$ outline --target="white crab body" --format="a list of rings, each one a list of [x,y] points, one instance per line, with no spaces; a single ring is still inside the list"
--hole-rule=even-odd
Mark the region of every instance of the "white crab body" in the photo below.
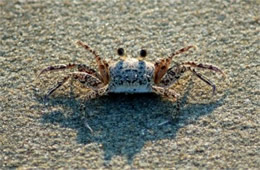
[[[127,59],[116,62],[111,65],[110,64],[109,71],[110,79],[109,83],[108,92],[115,93],[147,93],[152,92],[153,79],[154,73],[154,66],[152,63],[141,60],[139,60],[135,58],[127,58]]]

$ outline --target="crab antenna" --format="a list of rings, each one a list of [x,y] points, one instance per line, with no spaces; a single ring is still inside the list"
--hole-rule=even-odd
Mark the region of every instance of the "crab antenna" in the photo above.
[[[187,51],[191,48],[196,48],[196,46],[191,46],[193,45],[186,47],[181,49],[177,51],[172,53],[170,57],[168,57],[171,61],[173,57]]]
[[[100,56],[96,53],[96,51],[92,49],[86,44],[80,41],[77,41],[77,43],[80,47],[81,46],[93,54],[96,60],[99,61],[101,60]]]

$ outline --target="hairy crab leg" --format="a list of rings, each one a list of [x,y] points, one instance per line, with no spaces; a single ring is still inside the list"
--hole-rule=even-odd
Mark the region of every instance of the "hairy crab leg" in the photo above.
[[[108,91],[108,85],[105,86],[95,90],[91,90],[91,91],[87,93],[86,97],[86,101],[87,100],[99,97],[100,96],[106,95]]]
[[[190,71],[199,78],[206,83],[211,86],[213,90],[213,94],[215,94],[216,88],[216,86],[209,80],[201,74],[197,72],[189,66],[181,65],[177,65],[179,66],[174,66],[170,68],[160,82],[159,85],[163,87],[168,87],[174,84],[181,76],[184,72],[189,71]]]
[[[38,77],[42,74],[47,72],[56,71],[68,69],[71,69],[77,67],[78,71],[83,72],[90,74],[94,74],[96,77],[101,78],[100,76],[95,70],[84,64],[59,64],[57,65],[49,66],[46,68],[42,70],[41,71],[38,75],[37,77]]]
[[[71,76],[67,76],[63,78],[63,80],[58,82],[53,88],[49,89],[46,95],[46,97],[48,97],[55,91],[60,87],[66,82],[67,82],[67,81],[70,77]]]
[[[207,84],[212,87],[212,92],[214,96],[215,94],[216,88],[215,84],[214,84],[208,79],[201,74],[196,72],[195,70],[188,67],[191,72],[192,70],[192,73],[196,75],[196,76]]]
[[[185,52],[189,50],[191,48],[195,48],[195,46],[189,46],[184,48],[183,48],[175,52],[174,52],[168,57],[164,59],[161,59],[155,63],[155,69],[154,80],[155,84],[158,84],[163,76],[164,76],[168,69],[171,63],[173,57],[180,54]]]
[[[106,84],[108,84],[109,80],[109,68],[108,70],[109,65],[108,64],[105,60],[101,59],[101,57],[92,49],[86,44],[80,41],[77,41],[77,44],[84,48],[94,55],[95,58],[98,65],[99,71],[101,75],[103,83]]]
[[[203,69],[207,69],[217,72],[221,73],[224,78],[226,77],[225,73],[220,69],[217,67],[213,65],[208,64],[204,64],[200,63],[199,64],[194,62],[183,62],[185,63],[181,63],[181,65],[188,65],[192,67],[202,68]]]
[[[152,86],[152,91],[157,94],[165,96],[165,97],[177,99],[179,96],[179,94],[174,91],[175,90],[170,89],[157,86]]]
[[[176,100],[176,104],[177,104],[176,108],[179,113],[180,111],[180,101],[179,99],[180,95],[173,90],[171,89],[161,87],[157,86],[152,86],[152,91],[157,94],[160,95],[161,95],[168,98],[172,98]]]
[[[196,48],[197,47],[190,45],[192,46],[188,46],[177,51],[172,53],[168,58],[168,59],[172,60],[173,57],[180,54],[185,52],[192,48]]]
[[[58,82],[56,86],[55,86],[49,90],[46,96],[48,97],[49,96],[56,90],[60,87],[65,83],[66,83],[69,78],[71,77],[74,79],[72,80],[76,80],[83,84],[87,87],[92,89],[95,90],[103,86],[103,83],[97,78],[90,74],[82,72],[72,72],[74,73],[70,73],[68,76],[64,77],[62,81]]]

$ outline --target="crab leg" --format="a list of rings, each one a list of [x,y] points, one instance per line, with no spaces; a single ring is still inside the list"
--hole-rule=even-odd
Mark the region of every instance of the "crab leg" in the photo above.
[[[171,63],[173,57],[177,55],[187,51],[191,48],[195,48],[195,46],[190,46],[183,48],[177,51],[172,53],[168,58],[162,59],[161,59],[155,63],[155,69],[154,80],[155,84],[158,84],[163,76],[164,76],[168,69]]]
[[[170,86],[179,79],[182,74],[187,71],[190,71],[200,79],[212,87],[213,91],[213,95],[214,94],[216,90],[216,86],[209,80],[201,74],[196,72],[196,71],[189,66],[185,66],[184,64],[176,66],[170,68],[160,82],[159,85],[163,87],[168,87]],[[218,69],[217,71],[222,73],[224,74],[221,70],[216,67],[214,67],[214,69]],[[202,65],[205,66],[210,66],[208,65]],[[208,69],[209,68],[204,68],[206,69]],[[186,62],[185,64],[187,64]],[[205,67],[201,67],[203,68]]]
[[[95,90],[103,86],[103,83],[99,79],[92,75],[87,73],[81,72],[72,72],[74,73],[70,73],[68,76],[64,77],[62,81],[58,82],[56,86],[55,86],[49,90],[46,96],[50,96],[51,94],[65,83],[71,76],[73,79],[74,80],[78,80],[79,82],[83,84],[87,87]]]
[[[195,67],[204,69],[208,69],[213,71],[218,72],[222,74],[224,78],[226,77],[224,72],[217,67],[213,65],[205,64],[198,63],[200,64],[198,64],[194,62],[185,62],[180,65],[188,65],[192,67]]]
[[[108,84],[109,78],[109,73],[108,66],[109,66],[107,62],[104,60],[102,60],[100,56],[92,49],[86,44],[82,43],[84,42],[78,41],[77,44],[81,46],[93,54],[95,58],[98,65],[99,71],[101,75],[103,83],[106,84]]]
[[[177,106],[176,105],[177,109],[178,113],[180,110],[180,104],[179,97],[180,95],[173,90],[171,89],[161,87],[157,86],[152,86],[152,91],[157,94],[160,95],[164,96],[168,98],[172,98],[176,100]]]
[[[67,82],[67,81],[70,77],[71,76],[68,76],[64,77],[62,81],[60,81],[56,84],[57,85],[50,89],[49,90],[46,95],[47,98],[49,96],[60,87],[66,82]]]
[[[177,99],[179,96],[179,94],[174,91],[175,90],[170,89],[157,86],[152,86],[152,91],[157,94],[165,96],[165,97]]]
[[[93,99],[91,98],[96,98],[100,96],[102,96],[106,94],[107,94],[108,90],[108,85],[105,86],[95,90],[91,90],[91,91],[87,93],[86,98],[86,100]]]
[[[216,89],[215,83],[214,85],[209,79],[208,79],[201,74],[196,72],[195,70],[188,67],[191,72],[192,70],[193,74],[194,74],[200,79],[212,87],[213,92],[212,92],[214,96]]]
[[[38,75],[38,77],[42,74],[46,72],[57,71],[59,70],[70,69],[77,67],[78,71],[83,72],[90,74],[94,74],[96,77],[100,78],[100,76],[95,70],[84,64],[61,64],[57,65],[49,66],[48,67],[42,70],[41,71]]]
[[[190,45],[192,46],[188,46],[177,51],[172,53],[170,57],[167,58],[171,60],[172,60],[173,57],[180,54],[185,52],[189,50],[191,48],[195,48],[197,47]]]

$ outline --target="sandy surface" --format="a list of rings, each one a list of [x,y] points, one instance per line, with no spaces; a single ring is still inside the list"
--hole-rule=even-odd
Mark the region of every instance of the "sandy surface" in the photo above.
[[[90,169],[101,168],[170,168],[260,168],[260,30],[260,1],[237,1],[233,4],[228,1],[185,1],[179,0],[130,2],[126,1],[75,1],[71,0],[57,1],[20,0],[16,1],[0,0],[0,141],[0,169],[17,168],[86,168]],[[176,103],[153,94],[143,95],[110,95],[86,102],[83,95],[88,91],[78,83],[68,83],[47,100],[44,100],[44,94],[69,71],[46,74],[37,80],[36,76],[42,68],[53,64],[84,63],[95,67],[93,56],[74,44],[78,39],[86,42],[107,60],[118,59],[116,52],[117,47],[124,47],[129,57],[137,57],[140,49],[144,48],[148,50],[147,60],[153,61],[157,58],[167,56],[173,51],[192,44],[198,46],[197,50],[192,50],[175,58],[175,62],[192,61],[217,65],[227,74],[226,79],[209,71],[197,70],[217,84],[217,94],[212,97],[211,88],[197,78],[188,73],[173,87],[181,94],[182,108],[180,113],[176,113]],[[93,130],[93,134],[86,126],[86,120]]]

